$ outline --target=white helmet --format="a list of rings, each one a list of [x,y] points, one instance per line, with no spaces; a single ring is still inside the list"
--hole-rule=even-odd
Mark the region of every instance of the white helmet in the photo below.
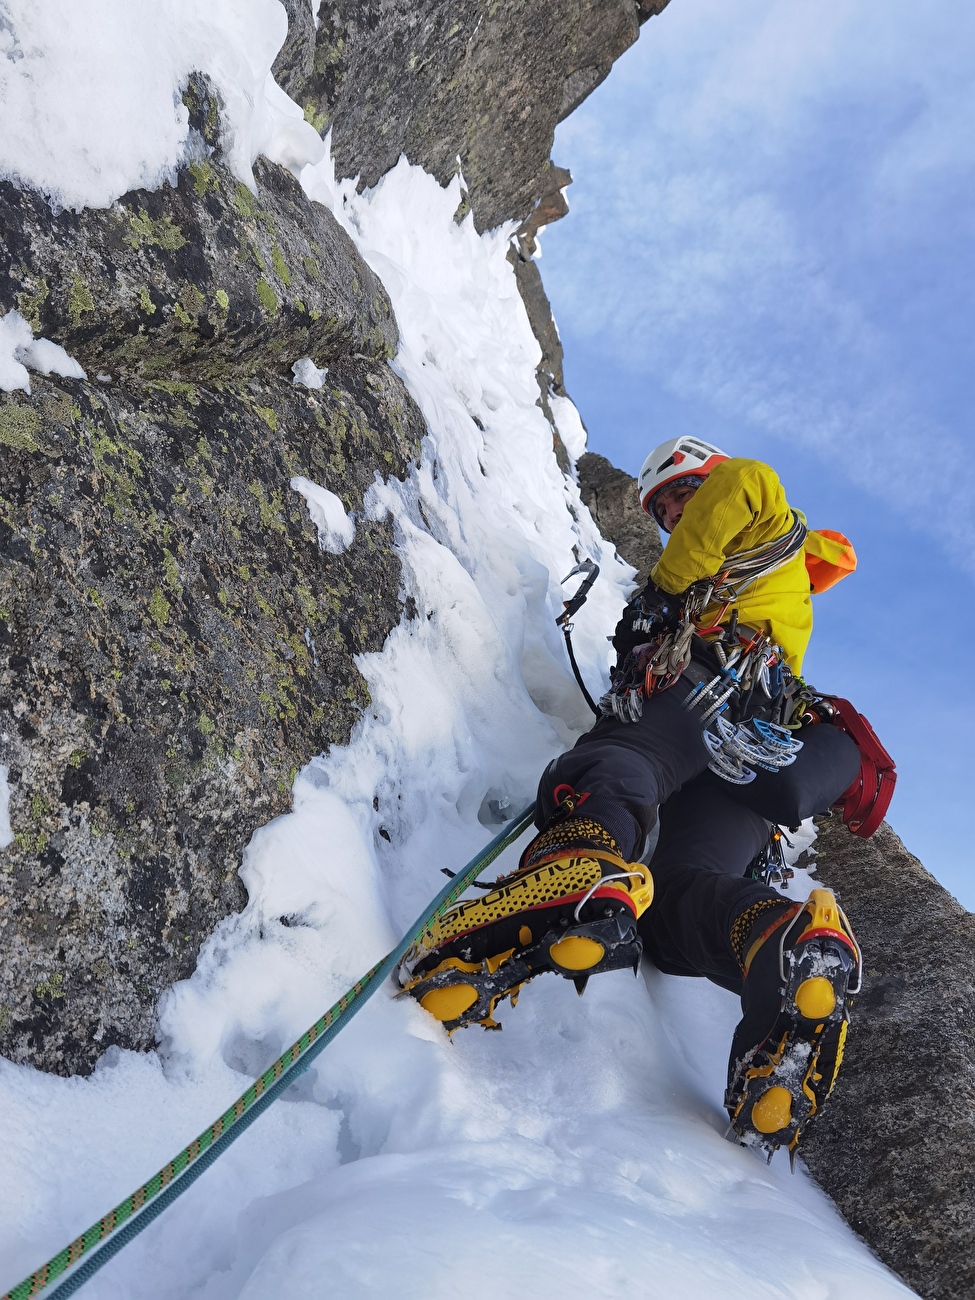
[[[646,459],[639,475],[639,493],[642,508],[656,520],[652,507],[652,500],[662,489],[686,478],[706,478],[718,464],[729,459],[727,455],[714,446],[694,437],[686,436],[669,440],[659,445]]]

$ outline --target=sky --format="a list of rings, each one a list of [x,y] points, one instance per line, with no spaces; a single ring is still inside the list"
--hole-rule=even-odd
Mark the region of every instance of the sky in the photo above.
[[[975,909],[975,851],[971,843],[969,762],[975,725],[969,657],[975,644],[975,437],[975,343],[970,306],[975,286],[975,9],[959,0],[834,0],[828,7],[799,0],[672,0],[596,92],[558,130],[553,158],[573,172],[569,216],[544,232],[541,269],[566,351],[566,382],[589,430],[589,447],[635,475],[648,451],[667,437],[696,433],[727,451],[771,462],[811,525],[842,530],[855,542],[859,572],[815,601],[816,626],[803,674],[823,691],[847,696],[864,712],[898,763],[899,781],[889,819],[913,853],[970,909]]]

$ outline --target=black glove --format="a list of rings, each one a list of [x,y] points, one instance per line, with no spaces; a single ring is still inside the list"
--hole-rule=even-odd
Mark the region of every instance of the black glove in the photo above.
[[[679,623],[683,597],[666,592],[650,579],[641,593],[626,606],[612,639],[613,646],[617,652],[617,667],[621,666],[629,653],[637,646],[650,641],[663,632],[675,630]]]

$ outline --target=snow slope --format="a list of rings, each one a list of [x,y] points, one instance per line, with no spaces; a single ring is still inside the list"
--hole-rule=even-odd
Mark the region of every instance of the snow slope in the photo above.
[[[452,222],[461,195],[403,162],[367,195],[335,183],[327,158],[301,174],[308,193],[332,206],[390,292],[403,338],[395,364],[421,406],[430,427],[420,465],[405,484],[375,482],[365,508],[392,517],[416,614],[393,631],[382,651],[359,661],[374,700],[348,746],[312,760],[295,781],[294,810],[256,833],[240,868],[250,896],[246,911],[223,922],[202,950],[197,971],[162,1001],[158,1053],[107,1051],[91,1079],[60,1079],[0,1061],[4,1158],[0,1165],[0,1286],[16,1282],[169,1158],[387,949],[443,882],[440,867],[461,865],[494,833],[501,809],[519,810],[531,798],[540,767],[590,721],[554,626],[561,577],[583,554],[596,557],[604,572],[575,627],[579,659],[593,689],[606,672],[607,641],[632,574],[599,538],[574,484],[558,471],[534,376],[538,352],[506,258],[506,235]],[[616,973],[595,979],[581,1002],[567,981],[539,979],[503,1017],[504,1034],[465,1031],[450,1041],[417,1005],[383,989],[304,1077],[167,1213],[86,1287],[90,1298],[401,1297],[658,1297],[882,1297],[911,1294],[870,1256],[803,1172],[791,1178],[784,1157],[769,1167],[723,1140],[722,1084],[736,1000],[705,983]],[[567,403],[558,412],[573,450],[580,445],[579,417]],[[307,480],[295,487],[333,520]]]
[[[106,207],[129,189],[158,186],[200,150],[201,142],[193,137],[180,93],[193,70],[209,75],[224,104],[223,144],[227,163],[242,181],[254,188],[251,165],[260,153],[294,170],[323,156],[322,142],[299,108],[276,84],[269,69],[287,33],[287,18],[279,0],[157,0],[150,4],[134,4],[129,0],[0,0],[0,175],[42,191],[57,208]]]

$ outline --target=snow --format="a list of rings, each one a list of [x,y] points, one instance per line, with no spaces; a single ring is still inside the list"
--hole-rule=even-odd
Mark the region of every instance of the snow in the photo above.
[[[0,851],[13,843],[14,837],[9,818],[9,800],[10,792],[8,780],[9,772],[7,765],[0,764]]]
[[[577,460],[586,450],[587,434],[578,410],[568,398],[554,395],[550,399],[551,409],[563,443],[573,460]]]
[[[303,476],[294,476],[290,481],[290,487],[304,497],[309,515],[318,530],[320,548],[335,554],[341,554],[354,541],[355,529],[354,522],[346,512],[338,496]]]
[[[193,70],[209,75],[224,103],[224,147],[227,164],[239,179],[254,188],[251,166],[259,153],[296,171],[323,156],[324,145],[299,108],[275,83],[269,68],[288,31],[285,12],[278,0],[156,0],[151,4],[134,4],[127,0],[2,0],[0,16],[0,175],[44,192],[60,207],[109,207],[120,195],[139,187],[153,188],[174,177],[179,164],[205,148],[199,137],[191,138],[181,92]]]
[[[30,325],[16,310],[0,316],[0,390],[10,392],[18,389],[30,393],[28,369],[44,375],[55,374],[61,376],[84,379],[86,375],[80,365],[60,346],[44,338],[34,339]]]
[[[0,390],[8,392],[21,389],[29,393],[30,389],[28,372],[22,360],[25,349],[30,345],[33,337],[30,326],[19,313],[14,311],[0,317]]]
[[[28,368],[42,375],[54,374],[59,376],[83,379],[87,377],[80,364],[59,345],[43,337],[30,342],[23,352],[21,357]]]
[[[1,0],[0,168],[71,206],[107,204],[130,187],[163,183],[193,144],[176,91],[194,67],[212,75],[227,103],[229,156],[244,180],[258,151],[300,168],[305,191],[334,210],[390,293],[402,335],[395,366],[429,423],[420,462],[404,483],[375,481],[364,503],[368,516],[391,520],[412,608],[379,652],[358,658],[372,701],[347,745],[311,760],[295,780],[293,811],[256,832],[240,865],[250,902],[215,928],[193,974],[161,999],[157,1053],[107,1050],[91,1078],[60,1079],[0,1060],[4,1155],[0,1168],[0,1285],[13,1284],[144,1180],[197,1133],[393,943],[444,882],[439,869],[461,865],[494,834],[501,810],[528,804],[543,765],[591,722],[553,621],[561,606],[560,576],[588,555],[603,572],[575,623],[575,650],[593,695],[605,686],[610,632],[634,576],[599,536],[572,480],[559,472],[534,373],[540,356],[506,258],[508,233],[454,223],[461,182],[443,188],[404,160],[368,194],[339,182],[295,106],[269,80],[269,64],[284,35],[283,10],[270,0],[54,3]],[[382,989],[294,1087],[198,1183],[85,1287],[90,1300],[302,1296],[499,1297],[773,1296],[812,1300],[910,1295],[858,1242],[813,1182],[723,1141],[722,1080],[737,1001],[717,987],[649,973],[637,980],[624,971],[595,978],[581,1001],[569,982],[543,977],[502,1013],[504,1034],[468,1030],[451,1039],[411,1000]],[[9,315],[0,322],[2,376],[67,364]],[[352,542],[355,525],[327,487],[294,478],[327,549]],[[569,400],[555,399],[553,417],[571,455],[584,449],[584,428]],[[5,771],[1,773],[0,840],[7,835]],[[497,870],[514,864],[520,845],[508,850]]]
[[[294,386],[302,386],[308,389],[321,389],[328,372],[328,367],[318,368],[310,358],[306,357],[300,359],[293,364],[292,369]]]

